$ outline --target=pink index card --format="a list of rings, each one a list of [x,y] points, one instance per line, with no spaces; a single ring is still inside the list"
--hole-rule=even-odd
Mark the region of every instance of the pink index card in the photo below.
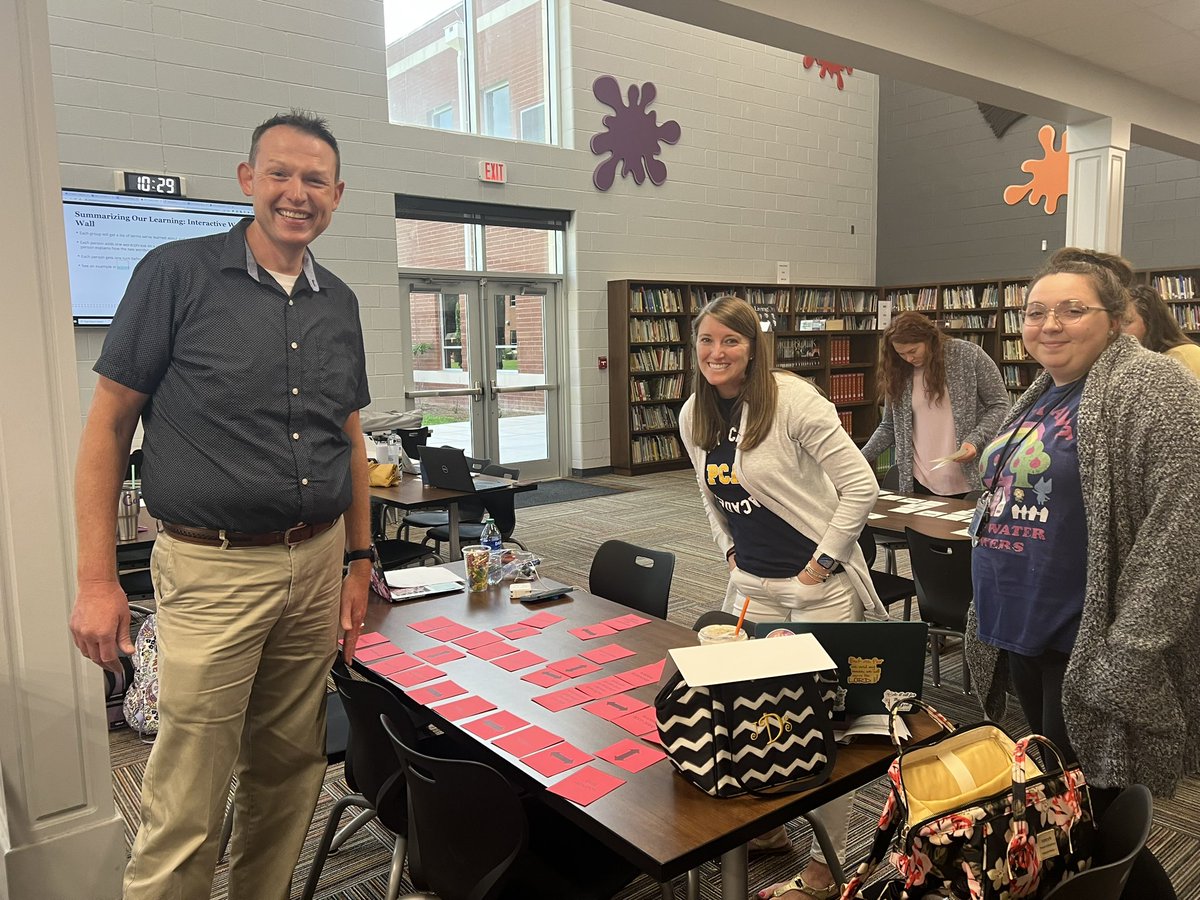
[[[356,648],[362,648],[368,647],[382,642],[386,640],[385,636],[377,632],[370,632],[372,633],[361,634],[357,641]]]
[[[519,624],[523,624],[540,630],[564,620],[564,617],[555,614],[548,611],[542,611],[528,618],[521,620]]]
[[[463,726],[465,730],[484,740],[490,740],[519,728],[526,726],[528,722],[506,711],[499,710]]]
[[[562,742],[562,738],[538,726],[530,727],[504,736],[493,741],[493,745],[507,753],[519,758],[545,748]]]
[[[409,627],[421,633],[428,633],[435,630],[457,624],[452,620],[444,616],[439,616],[433,618],[410,624]]]
[[[662,740],[656,729],[655,731],[649,732],[639,736],[641,740],[649,742],[658,745],[662,746]]]
[[[434,647],[414,652],[413,656],[418,657],[428,663],[435,665],[441,665],[454,660],[465,658],[464,653],[452,647],[444,645]]]
[[[473,634],[475,630],[466,626],[452,622],[450,625],[435,629],[426,633],[426,636],[432,639],[440,641],[450,641],[461,638]]]
[[[565,741],[554,746],[522,758],[521,762],[546,777],[551,777],[595,759],[590,755]]]
[[[475,696],[470,696],[463,699],[442,704],[432,708],[441,716],[450,721],[454,721],[494,710],[498,708],[493,703],[481,697]]]
[[[638,772],[662,760],[667,758],[664,752],[630,739],[624,739],[597,752],[597,756],[618,766],[632,773]]]
[[[545,658],[529,651],[522,650],[516,653],[503,656],[493,660],[493,664],[511,672],[546,662]]]
[[[582,806],[586,806],[626,783],[623,779],[604,772],[591,766],[584,766],[548,788],[553,793],[557,794]]]
[[[577,677],[599,671],[600,667],[593,663],[580,657],[572,657],[549,663],[547,667],[571,678]]]
[[[522,680],[530,682],[540,687],[550,687],[563,682],[569,680],[568,676],[564,675],[549,668],[545,668],[522,676]]]
[[[639,737],[646,734],[657,731],[657,727],[654,708],[649,706],[612,721],[618,726]]]
[[[391,642],[386,641],[364,648],[356,648],[355,653],[355,657],[358,661],[366,663],[392,656],[399,654],[403,652],[400,648]]]
[[[535,702],[554,713],[584,703],[589,699],[586,694],[574,688],[565,688],[531,698]]]
[[[476,648],[502,640],[500,635],[485,631],[470,634],[458,639],[452,640],[455,645],[467,650]]]
[[[503,641],[498,641],[475,648],[466,650],[468,653],[478,658],[486,660],[494,660],[500,657],[517,652],[518,648],[513,645]]]
[[[631,613],[622,616],[607,620],[602,623],[611,627],[616,630],[623,630],[649,623],[653,620]]]
[[[570,634],[582,640],[590,640],[615,634],[617,630],[601,623],[579,627],[569,630]]]
[[[404,688],[411,687],[438,678],[444,677],[445,673],[428,665],[423,665],[388,676],[388,680]]]
[[[493,630],[511,640],[517,640],[522,638],[536,635],[540,633],[539,629],[531,626],[519,623],[499,626]]]
[[[629,685],[616,676],[610,676],[605,678],[576,685],[577,689],[590,698],[597,699],[623,693],[629,689]]]
[[[421,665],[421,660],[415,657],[404,654],[387,658],[369,664],[368,668],[380,675],[387,677],[393,674]]]
[[[584,705],[582,709],[608,721],[614,721],[639,710],[648,708],[649,704],[631,696],[622,695],[593,701]]]
[[[656,683],[661,676],[665,660],[645,666],[622,673],[617,676],[627,683],[632,687],[636,687]]]
[[[635,655],[633,651],[614,643],[580,653],[584,658],[601,665]]]
[[[417,688],[407,692],[409,697],[414,701],[423,705],[447,700],[466,693],[466,689],[451,680],[445,680],[433,685]]]

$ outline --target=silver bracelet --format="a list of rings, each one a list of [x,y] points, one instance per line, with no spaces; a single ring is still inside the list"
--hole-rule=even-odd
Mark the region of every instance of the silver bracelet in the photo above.
[[[828,579],[832,573],[826,573],[822,574],[815,571],[811,568],[809,563],[806,563],[803,570],[805,572],[815,579],[822,583],[828,580]]]

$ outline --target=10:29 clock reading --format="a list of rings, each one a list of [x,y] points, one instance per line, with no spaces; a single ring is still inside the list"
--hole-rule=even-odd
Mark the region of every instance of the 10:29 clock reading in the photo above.
[[[125,192],[165,196],[182,196],[182,179],[176,176],[158,174],[131,172],[124,172],[124,188]]]

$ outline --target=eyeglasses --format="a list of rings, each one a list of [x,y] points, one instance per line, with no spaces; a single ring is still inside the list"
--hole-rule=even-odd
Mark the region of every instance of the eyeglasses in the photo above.
[[[1021,312],[1022,324],[1038,327],[1044,325],[1050,315],[1054,315],[1058,322],[1062,325],[1072,325],[1078,323],[1091,311],[1105,311],[1103,307],[1094,307],[1075,304],[1067,302],[1052,308],[1039,304],[1032,304],[1024,308]]]

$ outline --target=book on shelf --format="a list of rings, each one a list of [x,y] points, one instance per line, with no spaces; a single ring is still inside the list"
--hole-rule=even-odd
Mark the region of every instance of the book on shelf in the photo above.
[[[1026,352],[1023,341],[1019,339],[1006,338],[1002,340],[1001,355],[1003,360],[1023,361],[1029,358]]]
[[[669,287],[635,287],[630,290],[630,312],[682,313],[684,306],[681,292],[679,288]]]
[[[794,312],[834,312],[836,290],[832,289],[803,288],[796,291],[795,306]]]
[[[971,285],[960,285],[958,286],[950,286],[943,288],[943,310],[972,310],[977,308],[974,289]]]
[[[999,291],[996,284],[987,284],[984,287],[980,300],[979,307],[982,309],[996,308],[999,304]]]
[[[666,346],[656,346],[639,348],[631,353],[629,358],[630,372],[648,372],[684,369],[685,356],[683,348]]]
[[[1004,285],[1003,291],[1004,295],[1004,306],[1008,308],[1019,307],[1023,307],[1025,303],[1028,287],[1027,283],[1009,283]]]
[[[659,376],[643,378],[630,378],[630,400],[635,401],[668,400],[678,400],[683,398],[683,386],[684,380],[683,373],[673,375]]]
[[[729,295],[745,298],[745,292],[732,287],[695,286],[691,293],[691,306],[689,312],[693,313],[697,312],[713,299],[717,297]]]
[[[848,290],[844,289],[839,292],[837,307],[837,312],[867,315],[873,315],[877,310],[878,297],[876,292],[863,290]]]
[[[834,365],[846,365],[851,363],[851,342],[849,338],[831,338],[829,342],[829,353],[830,363]]]
[[[838,414],[842,427],[849,435],[853,435],[853,411],[840,411]]]
[[[681,443],[676,435],[672,434],[636,436],[631,443],[632,461],[635,464],[662,462],[680,459],[683,455]]]
[[[821,346],[816,338],[780,338],[776,341],[775,354],[777,364],[788,368],[821,367]]]
[[[635,431],[642,431],[655,430],[678,427],[678,420],[676,411],[673,407],[665,405],[657,406],[651,405],[649,406],[635,406],[631,408],[633,427]]]
[[[1181,274],[1165,274],[1155,275],[1152,280],[1152,285],[1157,293],[1165,300],[1173,301],[1193,299],[1195,297],[1194,284],[1192,276],[1187,275]]]
[[[630,341],[636,343],[659,342],[680,342],[680,332],[678,320],[674,319],[654,319],[630,318]]]
[[[1200,330],[1200,304],[1180,304],[1176,303],[1171,305],[1171,310],[1176,320],[1184,331],[1193,331]]]
[[[830,375],[830,400],[836,404],[841,403],[861,402],[865,400],[865,373],[845,373]]]

